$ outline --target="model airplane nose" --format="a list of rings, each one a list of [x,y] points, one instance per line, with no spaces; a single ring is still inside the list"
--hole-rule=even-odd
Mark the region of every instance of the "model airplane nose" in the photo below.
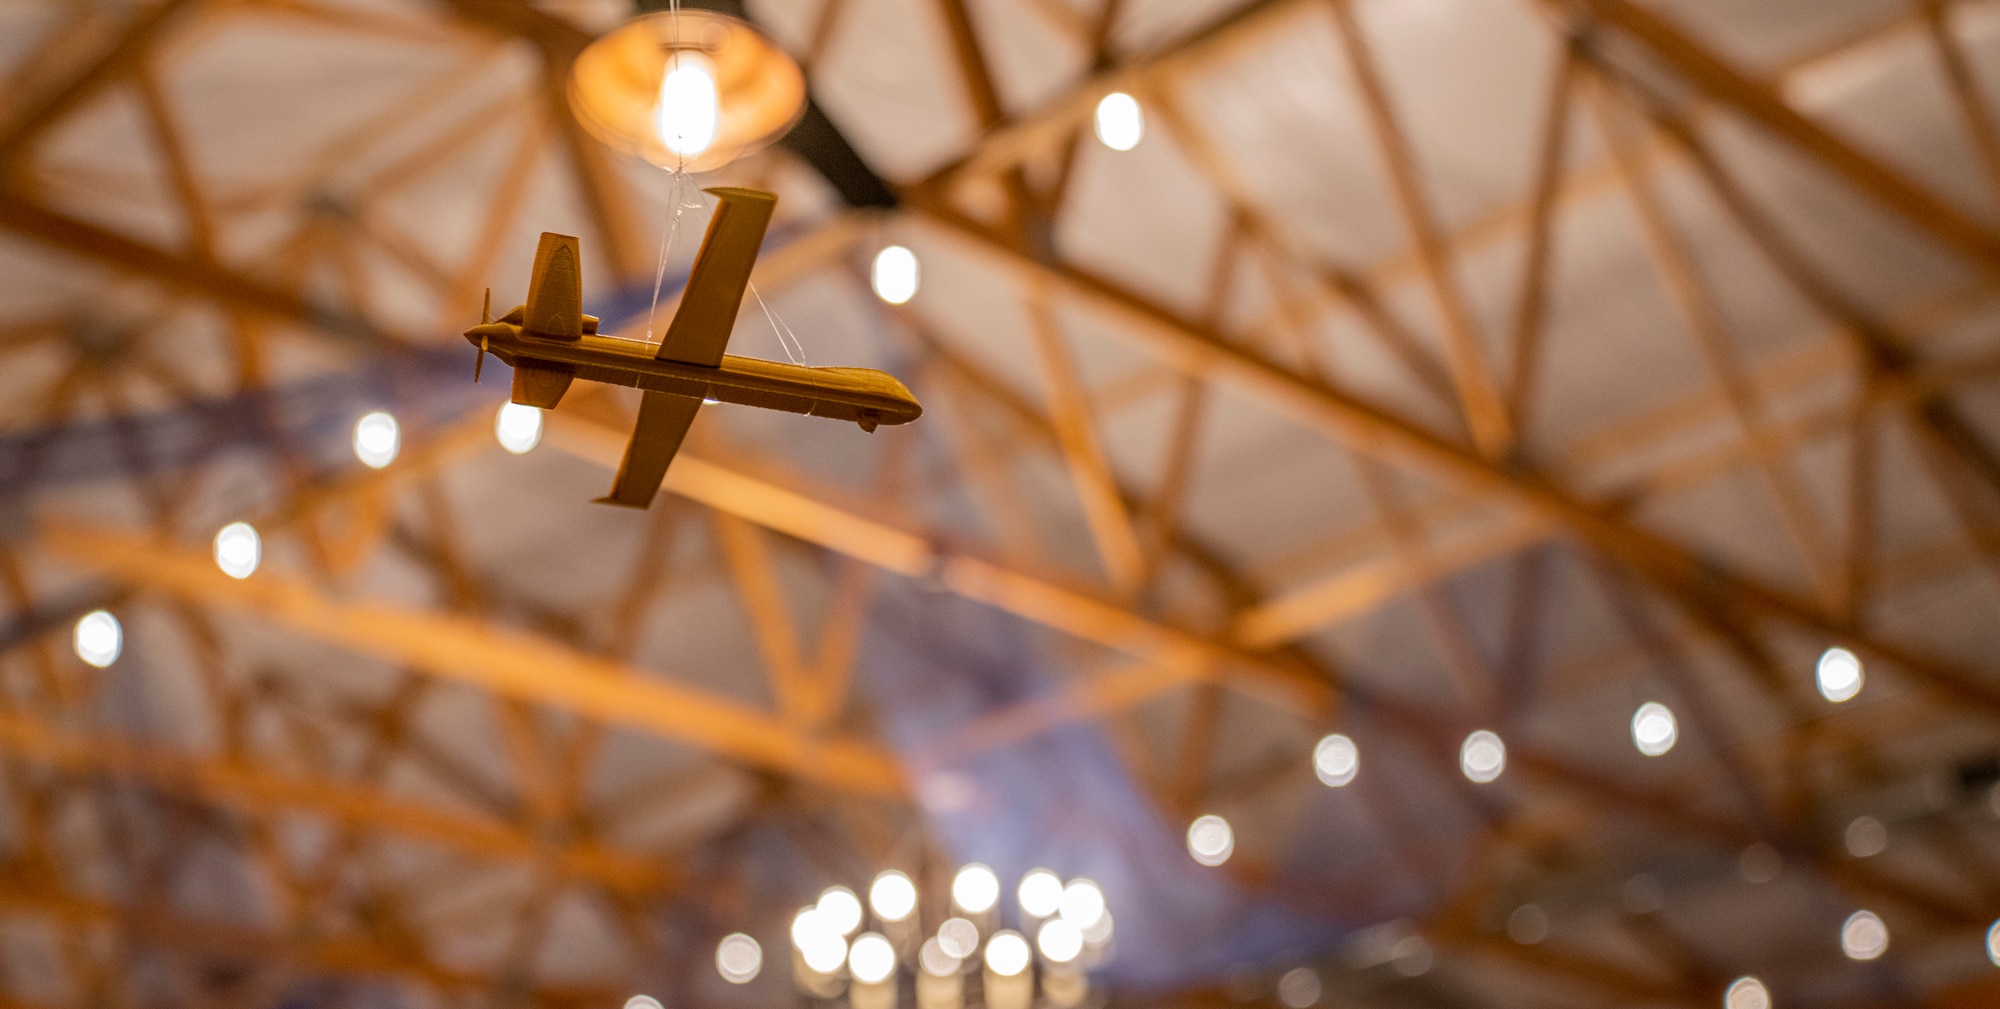
[[[474,345],[480,345],[494,338],[512,336],[513,328],[504,323],[486,323],[471,327],[462,334]]]

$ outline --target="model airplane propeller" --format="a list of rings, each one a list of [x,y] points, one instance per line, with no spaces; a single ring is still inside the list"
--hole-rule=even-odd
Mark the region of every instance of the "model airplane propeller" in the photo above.
[[[680,305],[659,346],[598,335],[598,319],[581,312],[580,246],[577,238],[544,232],[538,245],[526,302],[495,321],[490,320],[490,289],[480,323],[464,334],[479,350],[474,381],[489,352],[513,368],[512,402],[547,409],[555,408],[575,378],[643,389],[638,419],[609,494],[598,502],[643,509],[649,506],[703,401],[719,401],[855,422],[871,433],[878,425],[910,423],[922,408],[901,381],[874,369],[793,365],[723,354],[776,201],[774,194],[749,189],[712,188],[719,201],[689,276]]]

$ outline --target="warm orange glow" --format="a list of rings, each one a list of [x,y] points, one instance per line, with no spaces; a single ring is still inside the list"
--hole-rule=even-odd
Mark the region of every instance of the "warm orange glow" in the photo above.
[[[661,11],[630,20],[595,41],[576,58],[569,81],[569,102],[580,123],[606,145],[665,168],[710,171],[778,139],[794,125],[804,109],[805,85],[802,73],[791,57],[742,21],[712,12],[685,9],[677,15]],[[714,99],[713,138],[705,136],[707,111],[670,110],[662,120],[661,101],[690,88],[663,87],[672,67],[700,67],[710,78],[698,82],[705,103],[707,83],[712,80]],[[663,121],[675,128],[665,131],[681,138],[678,144],[663,138]],[[676,51],[701,56],[702,60],[673,60]]]

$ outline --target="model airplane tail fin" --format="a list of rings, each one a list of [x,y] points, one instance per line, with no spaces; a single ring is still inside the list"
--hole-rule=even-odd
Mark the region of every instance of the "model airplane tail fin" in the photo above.
[[[541,237],[534,260],[527,299],[524,308],[523,328],[536,335],[551,339],[576,340],[582,336],[580,243],[576,237],[544,232]]]
[[[476,357],[474,379],[477,384],[480,380],[484,358],[487,354],[488,338],[482,333],[479,349]],[[482,309],[481,326],[490,324],[491,290],[489,286],[485,291]]]

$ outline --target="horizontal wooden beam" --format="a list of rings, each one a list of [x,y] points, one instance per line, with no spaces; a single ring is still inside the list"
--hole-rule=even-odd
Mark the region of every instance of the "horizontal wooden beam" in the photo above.
[[[926,207],[923,216],[1013,275],[1023,291],[1045,283],[1118,322],[1107,330],[1184,373],[1231,388],[1309,430],[1320,431],[1353,450],[1439,476],[1462,489],[1564,530],[1631,570],[1702,619],[1725,613],[1777,619],[1897,666],[1950,702],[2000,717],[2000,682],[1945,658],[1871,634],[1852,621],[1788,590],[1748,577],[1620,516],[1613,507],[1580,498],[1521,462],[1487,460],[1472,449],[1416,425],[1372,403],[1302,375],[1234,341],[1211,326],[1181,316],[1106,279],[1075,266],[1030,255],[983,226],[943,207]]]
[[[39,546],[124,584],[222,610],[243,614],[307,636],[434,676],[487,689],[497,695],[567,710],[604,724],[638,729],[741,764],[865,795],[888,797],[905,794],[902,775],[893,755],[873,744],[842,738],[808,738],[764,711],[527,633],[496,627],[481,620],[386,603],[334,599],[306,582],[269,569],[243,581],[222,574],[204,552],[113,529],[47,521],[40,529]]]
[[[1601,24],[1614,27],[1674,70],[1709,99],[1748,118],[1808,154],[1827,169],[1948,248],[1956,250],[1988,270],[2000,270],[2000,232],[1964,212],[1786,103],[1774,88],[1725,60],[1662,15],[1626,0],[1543,0],[1544,4],[1561,17],[1580,7]]]
[[[16,713],[0,713],[0,753],[13,760],[46,766],[69,774],[113,776],[249,815],[263,815],[275,809],[300,811],[436,844],[474,856],[532,860],[561,875],[591,880],[625,891],[661,891],[672,885],[673,875],[660,856],[611,850],[589,843],[559,844],[485,815],[456,812],[331,778],[290,774],[241,760],[199,755],[130,739],[58,732],[42,721]]]
[[[288,935],[254,925],[193,916],[153,907],[136,907],[70,891],[51,879],[26,877],[22,872],[0,869],[0,918],[38,919],[72,929],[111,928],[142,943],[219,962],[250,962],[263,966],[283,966],[302,971],[366,977],[392,977],[425,984],[446,993],[462,995],[495,990],[510,980],[502,974],[445,966],[411,951],[353,935]],[[628,993],[604,987],[535,985],[511,990],[525,996],[529,1004],[559,1009],[606,1005]]]

